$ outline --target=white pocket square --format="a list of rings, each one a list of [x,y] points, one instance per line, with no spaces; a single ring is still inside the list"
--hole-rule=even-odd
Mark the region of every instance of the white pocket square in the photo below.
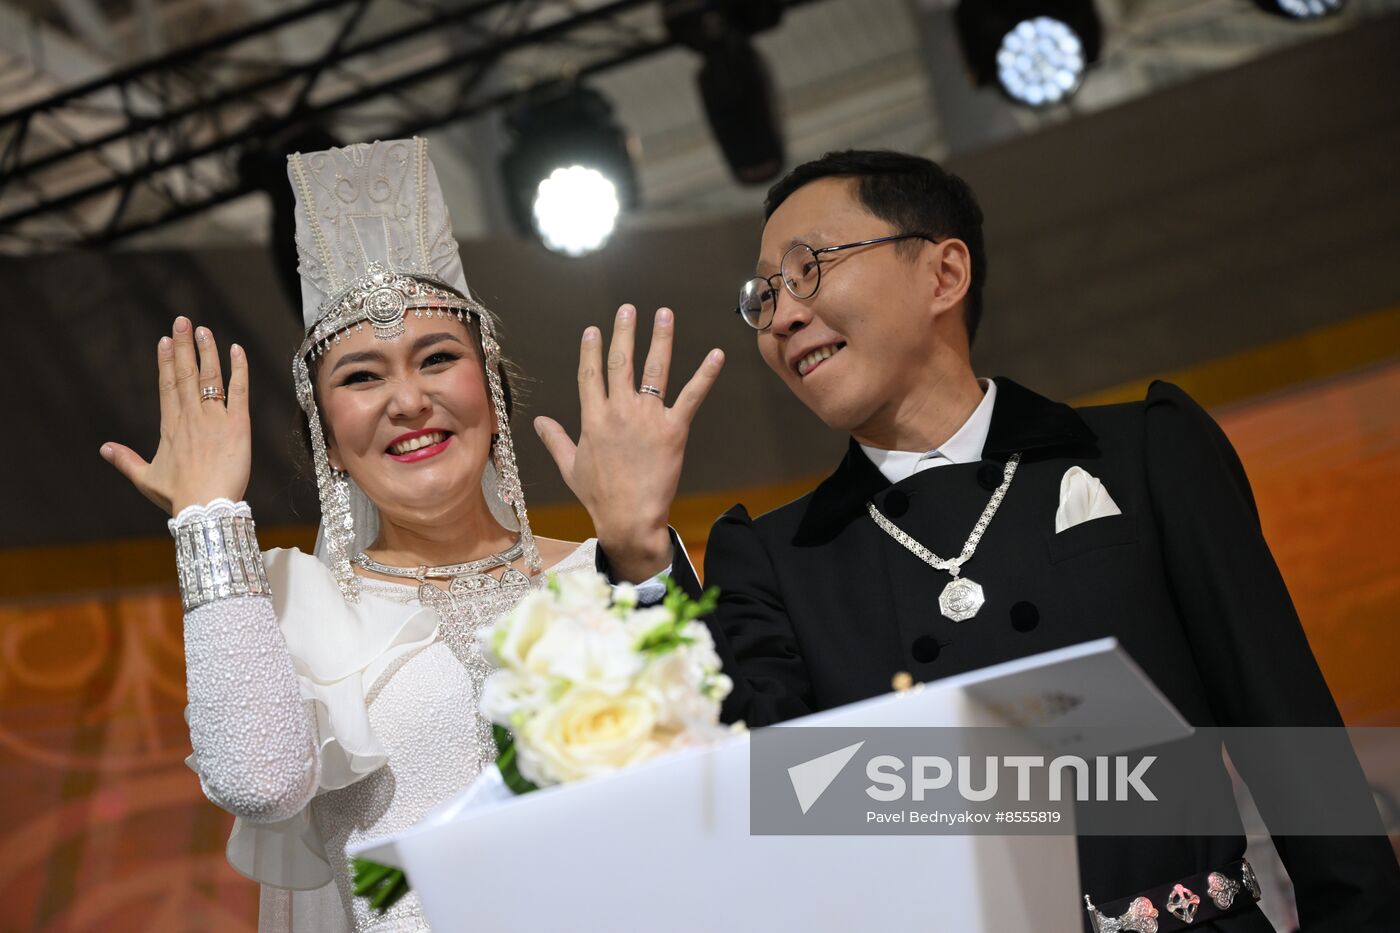
[[[1116,505],[1100,480],[1076,465],[1068,469],[1062,477],[1059,502],[1055,520],[1057,534],[1080,523],[1094,519],[1121,514],[1121,510]]]

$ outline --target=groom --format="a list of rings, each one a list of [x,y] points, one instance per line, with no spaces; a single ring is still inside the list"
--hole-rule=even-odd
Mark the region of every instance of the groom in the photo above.
[[[970,360],[987,268],[979,205],[965,182],[923,158],[883,151],[845,151],[799,166],[770,189],[755,278],[742,285],[739,309],[767,366],[828,426],[851,437],[845,459],[812,493],[759,517],[736,505],[715,523],[706,550],[706,581],[722,591],[710,628],[735,687],[724,706],[725,719],[763,726],[889,692],[896,673],[927,681],[1106,636],[1114,636],[1193,726],[1342,726],[1264,537],[1244,470],[1219,426],[1176,385],[1155,381],[1143,402],[1073,409],[1004,378],[976,378]],[[567,481],[595,517],[625,516],[631,527],[599,529],[599,539],[631,544],[628,552],[599,550],[599,568],[620,580],[645,580],[668,563],[686,590],[700,591],[683,549],[665,527],[691,417],[723,360],[712,352],[669,409],[663,402],[674,318],[660,310],[638,390],[633,378],[634,307],[622,305],[604,371],[600,332],[588,327],[579,357],[583,431],[577,449],[553,419],[535,423]],[[1269,930],[1242,865],[1246,838],[1227,836],[1082,836],[1078,842],[1081,885],[1106,919],[1120,918],[1138,897],[1153,902],[1163,929],[1184,926],[1164,908],[1174,885],[1205,891],[1208,873],[1221,873],[1243,889],[1226,909],[1202,907],[1189,928],[1242,933]],[[1384,838],[1275,837],[1308,933],[1354,933],[1395,929],[1400,913],[1400,870]],[[1197,769],[1215,798],[1232,807],[1231,786],[1217,747],[1196,741]],[[1319,787],[1318,794],[1367,793],[1356,769],[1354,787]],[[1243,777],[1264,778],[1240,760]]]
[[[1156,381],[1142,402],[1075,410],[1005,378],[978,379],[970,363],[987,269],[979,207],[967,184],[926,159],[895,152],[835,152],[795,169],[770,190],[755,279],[743,286],[740,309],[766,365],[830,428],[850,435],[849,451],[834,472],[808,495],[760,517],[737,505],[715,523],[707,547],[705,580],[723,592],[710,624],[735,685],[724,714],[757,727],[886,693],[896,671],[926,681],[1105,636],[1114,636],[1189,721],[1198,726],[1341,725],[1339,716],[1267,546],[1245,473],[1225,435],[1206,413],[1175,385]],[[1302,925],[1310,933],[1393,929],[1400,920],[1400,870],[1383,838],[1275,838],[1295,887]],[[1081,883],[1103,913],[1114,918],[1138,895],[1149,896],[1167,919],[1161,893],[1204,872],[1237,870],[1246,840],[1233,837],[1080,838]],[[1241,896],[1227,915],[1198,920],[1193,928],[1244,931],[1270,928],[1251,897]],[[955,577],[915,554],[910,547],[947,559],[969,554],[958,575],[977,585],[948,587]],[[1217,749],[1202,765],[1219,771],[1218,792],[1230,793]]]

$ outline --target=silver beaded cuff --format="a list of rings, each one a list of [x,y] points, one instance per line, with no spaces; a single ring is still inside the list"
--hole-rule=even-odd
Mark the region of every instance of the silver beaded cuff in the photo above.
[[[219,498],[205,506],[189,506],[167,524],[175,540],[179,583],[186,612],[220,599],[250,595],[271,595],[255,531],[255,526],[248,503]]]

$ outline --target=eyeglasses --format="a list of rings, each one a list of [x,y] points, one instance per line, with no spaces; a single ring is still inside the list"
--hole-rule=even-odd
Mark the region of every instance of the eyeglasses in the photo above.
[[[772,279],[780,276],[787,291],[795,298],[801,300],[812,297],[819,289],[821,278],[821,257],[825,254],[865,246],[914,238],[936,243],[936,239],[920,234],[898,234],[817,249],[802,243],[794,244],[782,257],[779,273],[766,277],[755,277],[744,284],[740,291],[736,312],[754,329],[762,331],[770,327],[776,311],[778,291]]]

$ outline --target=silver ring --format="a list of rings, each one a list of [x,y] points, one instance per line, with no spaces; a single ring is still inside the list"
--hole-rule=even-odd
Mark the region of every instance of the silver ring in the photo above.
[[[200,396],[200,401],[202,402],[211,400],[224,401],[226,397],[223,391],[219,388],[215,386],[206,386],[201,389]]]
[[[664,394],[661,389],[652,385],[644,384],[639,387],[639,393],[651,395],[664,400]]]

